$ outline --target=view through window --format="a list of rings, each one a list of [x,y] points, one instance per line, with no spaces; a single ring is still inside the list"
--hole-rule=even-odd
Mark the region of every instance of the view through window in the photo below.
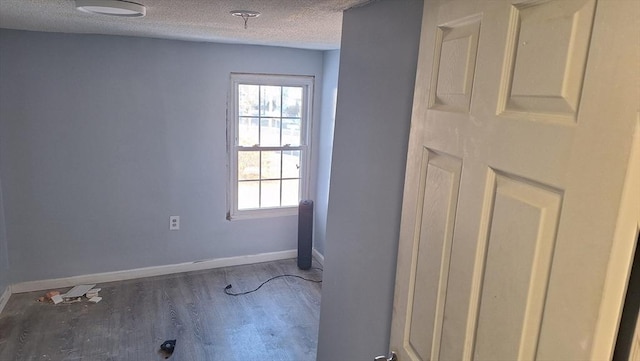
[[[234,107],[231,119],[233,120],[231,162],[232,205],[230,215],[231,217],[243,214],[258,214],[291,213],[306,192],[307,184],[306,176],[308,153],[309,107],[313,81],[311,77],[232,74],[232,95]]]

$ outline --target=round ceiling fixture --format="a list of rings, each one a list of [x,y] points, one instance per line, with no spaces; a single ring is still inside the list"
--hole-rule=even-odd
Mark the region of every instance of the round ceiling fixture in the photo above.
[[[241,17],[244,21],[244,28],[247,29],[247,22],[249,18],[255,18],[261,15],[261,13],[256,11],[244,10],[233,10],[229,12],[231,13],[230,14],[237,17]]]
[[[260,16],[261,13],[256,11],[244,10],[232,10],[230,13],[234,16],[245,18],[254,18]]]
[[[87,13],[123,17],[142,17],[146,15],[146,6],[134,2],[115,0],[75,0],[76,5],[76,9]]]

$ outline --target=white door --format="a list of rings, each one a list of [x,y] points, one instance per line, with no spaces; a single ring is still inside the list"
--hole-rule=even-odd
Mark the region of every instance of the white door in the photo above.
[[[638,216],[620,211],[625,204],[635,212],[639,183],[627,176],[634,133],[639,122],[640,0],[541,0],[527,1],[489,0],[426,0],[425,4],[405,188],[390,346],[400,360],[601,360],[610,359],[633,250]]]

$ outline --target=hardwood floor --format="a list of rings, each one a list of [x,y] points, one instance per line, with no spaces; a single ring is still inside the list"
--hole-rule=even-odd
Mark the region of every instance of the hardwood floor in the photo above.
[[[177,339],[177,345],[169,361],[200,360],[248,361],[253,360],[285,360],[298,361],[315,360],[320,306],[321,284],[289,277],[273,280],[254,293],[236,297],[225,295],[223,291],[227,284],[234,285],[230,291],[237,292],[253,289],[268,278],[287,273],[320,280],[323,274],[320,269],[298,270],[295,259],[280,261],[100,284],[102,301],[96,305],[85,301],[72,304],[43,304],[35,301],[45,291],[12,295],[0,318],[0,360],[119,360],[165,360],[157,351],[164,340]]]

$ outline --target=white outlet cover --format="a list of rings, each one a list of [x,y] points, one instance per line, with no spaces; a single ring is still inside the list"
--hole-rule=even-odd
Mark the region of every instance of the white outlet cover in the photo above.
[[[180,217],[178,216],[170,216],[170,219],[169,230],[179,230],[180,228]]]

